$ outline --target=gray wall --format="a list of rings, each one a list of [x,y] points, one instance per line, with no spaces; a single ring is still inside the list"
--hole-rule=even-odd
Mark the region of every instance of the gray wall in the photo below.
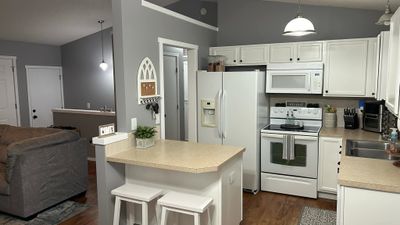
[[[218,25],[219,29],[218,36],[218,46],[230,45],[287,42],[311,40],[319,40],[348,38],[369,37],[375,36],[382,30],[388,29],[388,27],[375,25],[375,23],[382,14],[383,10],[379,11],[329,7],[315,6],[305,5],[302,7],[304,16],[312,21],[317,31],[317,34],[304,37],[288,37],[282,36],[283,30],[287,23],[296,16],[297,5],[293,4],[273,2],[257,0],[218,0]]]
[[[138,68],[142,60],[147,56],[152,60],[159,74],[159,55],[158,42],[157,38],[160,37],[198,45],[199,47],[199,64],[202,68],[206,68],[208,52],[209,47],[216,44],[216,32],[158,12],[141,6],[141,1],[123,0],[113,0],[113,22],[114,38],[115,78],[118,131],[130,131],[130,118],[134,117],[138,118],[138,125],[154,125],[151,114],[147,111],[143,105],[138,105],[137,100],[137,74]]]
[[[111,107],[115,110],[114,95],[113,60],[112,59],[112,27],[103,31],[104,43],[104,52],[105,60],[109,66],[106,71],[102,71],[99,67],[99,63],[101,62],[101,33],[99,32],[61,46],[63,73],[65,108],[71,108],[86,109],[86,103],[89,102],[92,109],[97,109],[104,106]]]
[[[30,117],[28,100],[26,70],[24,66],[29,65],[52,66],[61,66],[61,54],[60,47],[56,46],[45,45],[10,41],[0,40],[0,55],[9,56],[17,56],[17,71],[18,87],[20,108],[21,122],[21,126],[29,126],[29,115]]]

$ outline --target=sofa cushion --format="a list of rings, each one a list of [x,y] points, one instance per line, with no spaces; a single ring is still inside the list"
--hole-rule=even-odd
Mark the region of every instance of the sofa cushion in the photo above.
[[[3,126],[2,131],[0,130],[1,134],[0,139],[0,144],[7,145],[20,141],[31,138],[43,136],[62,131],[58,129],[46,128],[26,128],[10,126]]]
[[[0,144],[0,163],[6,163],[7,159],[7,145],[4,145]]]
[[[9,193],[9,184],[6,179],[6,165],[4,163],[0,163],[0,194],[8,195]]]

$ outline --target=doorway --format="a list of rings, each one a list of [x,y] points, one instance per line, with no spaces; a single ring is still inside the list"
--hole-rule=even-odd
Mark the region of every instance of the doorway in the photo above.
[[[197,97],[196,88],[196,76],[198,68],[198,46],[196,45],[186,43],[162,38],[158,38],[159,45],[160,83],[160,93],[161,97],[160,104],[160,112],[161,116],[160,127],[160,135],[161,139],[171,139],[170,135],[166,133],[171,129],[177,138],[171,138],[177,140],[184,140],[197,142],[197,106],[196,102]],[[176,64],[171,56],[164,57],[167,49],[178,49],[181,53],[181,66],[178,66],[178,74],[173,68]],[[174,113],[173,117],[177,119],[169,121],[168,116],[167,111]],[[169,84],[177,86],[174,90],[169,90]],[[176,78],[170,78],[172,73]],[[177,129],[172,129],[170,127],[177,127]],[[172,95],[173,100],[169,100]],[[168,64],[165,68],[164,63]],[[169,124],[171,121],[172,125]]]
[[[20,125],[19,105],[18,96],[18,89],[16,71],[15,67],[16,63],[16,57],[4,56],[0,56],[0,124],[4,124],[16,126]]]
[[[28,87],[28,95],[30,115],[30,127],[47,127],[53,125],[53,119],[52,110],[56,108],[64,108],[62,73],[62,67],[32,66],[26,66],[27,81]]]

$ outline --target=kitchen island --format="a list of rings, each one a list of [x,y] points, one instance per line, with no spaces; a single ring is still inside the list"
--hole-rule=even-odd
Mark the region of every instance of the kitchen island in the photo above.
[[[114,205],[114,199],[110,192],[115,188],[127,183],[138,184],[162,189],[166,194],[169,190],[212,197],[214,202],[210,208],[211,225],[238,225],[242,219],[242,154],[245,148],[219,145],[212,145],[166,140],[158,140],[155,146],[145,149],[136,149],[134,144],[135,140],[132,134],[117,134],[116,136],[102,139],[96,138],[93,141],[96,146],[96,156],[99,214],[99,224],[104,225],[112,224]],[[193,220],[189,215],[169,216],[169,224],[186,225],[191,225]],[[157,225],[156,218],[160,212],[155,200],[149,204],[149,224]],[[140,212],[135,212],[136,223],[140,223]],[[203,225],[207,224],[207,215],[203,215],[202,220]],[[122,213],[121,225],[125,223],[125,213]]]

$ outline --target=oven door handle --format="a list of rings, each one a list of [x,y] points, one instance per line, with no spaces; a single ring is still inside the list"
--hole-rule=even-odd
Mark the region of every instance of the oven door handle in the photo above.
[[[288,160],[288,152],[289,142],[288,144],[289,140],[288,135],[283,135],[283,142],[282,155],[282,159],[284,160]]]
[[[310,136],[295,136],[295,140],[311,141],[318,141],[318,137]]]
[[[295,160],[295,136],[290,135],[289,142],[290,140],[289,151],[289,160]]]

